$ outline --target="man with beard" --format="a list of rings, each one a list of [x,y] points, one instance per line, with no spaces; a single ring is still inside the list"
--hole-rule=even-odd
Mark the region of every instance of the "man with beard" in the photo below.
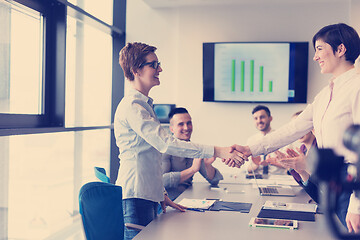
[[[263,105],[258,105],[253,109],[252,113],[255,125],[255,126],[260,132],[252,136],[248,140],[247,145],[252,142],[262,138],[262,137],[271,132],[274,131],[271,126],[272,117],[269,108]],[[279,163],[275,162],[269,163],[265,161],[266,157],[267,156],[261,155],[256,157],[252,157],[247,164],[247,171],[250,173],[258,173],[269,174],[267,173],[276,174],[286,174],[286,169],[282,167]]]

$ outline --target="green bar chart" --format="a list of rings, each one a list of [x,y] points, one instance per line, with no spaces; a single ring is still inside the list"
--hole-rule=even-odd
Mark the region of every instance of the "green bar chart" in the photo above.
[[[271,45],[271,47],[266,47],[260,48],[258,44],[249,44],[241,47],[230,44],[223,45],[215,46],[214,75],[214,96],[215,100],[225,101],[232,100],[255,102],[264,101],[287,101],[288,85],[289,64],[284,60],[285,56],[289,56],[289,46],[284,45],[280,46]]]
[[[254,87],[255,77],[254,79],[256,69],[255,68],[255,60],[250,60],[250,65],[249,69],[250,77],[249,89],[250,93],[255,91]],[[240,90],[241,92],[245,92],[245,76],[246,72],[245,65],[245,61],[240,61],[240,73],[239,71],[240,79]],[[236,66],[237,62],[234,58],[231,62],[231,91],[234,92],[236,91],[235,80],[236,82]],[[259,76],[258,89],[259,92],[264,92],[264,66],[259,66],[257,75]],[[272,92],[273,86],[273,85],[272,81],[269,81],[267,92]]]
[[[244,92],[245,90],[245,61],[241,61],[241,74],[240,72],[241,76],[241,84],[240,82],[241,86],[241,92]]]
[[[232,60],[232,72],[231,85],[231,89],[234,93],[235,89],[235,65],[236,61],[234,60]]]

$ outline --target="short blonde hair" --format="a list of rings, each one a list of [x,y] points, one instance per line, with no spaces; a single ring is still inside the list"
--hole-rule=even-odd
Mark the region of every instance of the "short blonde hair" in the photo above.
[[[151,53],[155,52],[157,48],[153,46],[148,45],[144,43],[136,42],[132,43],[128,43],[120,50],[119,55],[119,62],[123,70],[125,78],[133,82],[134,78],[133,72],[135,72],[142,67],[142,66],[146,61],[146,56]]]

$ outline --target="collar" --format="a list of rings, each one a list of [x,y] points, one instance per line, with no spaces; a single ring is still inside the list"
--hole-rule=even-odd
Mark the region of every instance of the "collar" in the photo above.
[[[139,99],[144,101],[148,103],[152,108],[153,104],[153,99],[149,97],[146,96],[139,91],[132,87],[128,87],[130,88],[126,91],[125,95],[128,96],[132,96]]]
[[[356,69],[354,68],[352,69],[351,69],[345,72],[339,76],[335,78],[330,79],[330,83],[332,80],[334,84],[334,88],[336,85],[336,87],[340,86],[344,84],[349,80],[356,74],[357,74]]]

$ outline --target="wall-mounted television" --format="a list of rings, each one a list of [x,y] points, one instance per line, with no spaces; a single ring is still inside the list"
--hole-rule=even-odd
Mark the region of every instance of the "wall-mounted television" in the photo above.
[[[177,106],[174,104],[154,104],[153,106],[155,114],[156,114],[161,124],[162,123],[169,123],[170,121],[169,116],[168,116],[171,110],[172,110]]]
[[[307,97],[308,63],[308,42],[211,42],[207,43],[203,43],[203,101],[218,102],[243,102],[282,103],[306,103]]]

